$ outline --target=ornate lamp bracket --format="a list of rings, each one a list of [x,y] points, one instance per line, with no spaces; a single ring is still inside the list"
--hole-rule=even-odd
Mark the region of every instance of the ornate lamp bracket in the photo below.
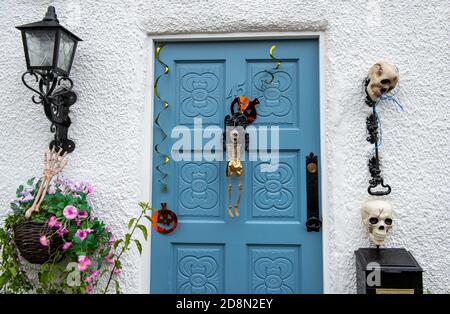
[[[31,97],[33,103],[43,105],[45,115],[51,123],[50,130],[54,135],[54,139],[49,143],[49,148],[61,149],[65,152],[71,153],[75,148],[75,144],[72,140],[68,139],[68,130],[71,124],[71,120],[69,116],[69,109],[77,100],[76,92],[72,91],[73,85],[73,81],[67,76],[58,77],[54,72],[50,71],[29,70],[22,74],[22,81],[25,86],[36,94]],[[33,77],[38,86],[32,87],[26,80],[27,75]]]

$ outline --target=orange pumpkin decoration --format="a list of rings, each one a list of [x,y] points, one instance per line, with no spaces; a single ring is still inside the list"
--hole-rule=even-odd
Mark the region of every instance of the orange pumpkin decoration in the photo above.
[[[176,229],[178,220],[176,214],[172,211],[167,208],[167,203],[161,203],[161,209],[153,212],[152,217],[152,228],[158,232],[162,234],[168,234],[172,232]]]
[[[235,112],[235,105],[237,102],[238,111],[242,113],[243,113],[246,118],[247,122],[247,124],[251,124],[256,118],[257,115],[255,105],[259,104],[259,100],[256,98],[252,101],[248,98],[245,96],[237,96],[233,101],[231,105],[231,113],[234,114]]]

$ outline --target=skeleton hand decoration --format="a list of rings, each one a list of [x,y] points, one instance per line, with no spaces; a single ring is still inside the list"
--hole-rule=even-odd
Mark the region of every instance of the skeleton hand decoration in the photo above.
[[[241,162],[240,157],[242,146],[240,142],[240,135],[237,129],[233,128],[229,133],[230,142],[227,146],[228,161],[227,164],[226,175],[228,178],[228,184],[229,202],[227,210],[231,218],[234,218],[234,216],[239,217],[238,206],[240,201],[242,190],[242,185],[243,167]],[[234,215],[231,210],[232,206],[232,187],[231,176],[234,174],[239,177],[238,194],[234,208]]]
[[[391,204],[385,201],[381,200],[368,200],[363,206],[361,210],[362,218],[364,223],[368,229],[370,239],[374,244],[378,246],[383,245],[388,232],[392,226],[393,220],[393,209]]]
[[[366,102],[370,105],[374,104],[378,99],[381,96],[389,92],[395,88],[399,80],[399,74],[397,69],[394,65],[382,60],[380,60],[369,69],[368,74],[366,80],[366,91],[367,97]]]
[[[44,167],[43,176],[40,185],[39,189],[36,195],[33,203],[31,207],[26,211],[25,216],[28,220],[34,212],[39,212],[39,208],[47,192],[48,187],[52,177],[61,172],[68,162],[65,158],[67,154],[67,151],[62,154],[62,147],[57,152],[54,147],[52,150],[48,151],[44,154]]]

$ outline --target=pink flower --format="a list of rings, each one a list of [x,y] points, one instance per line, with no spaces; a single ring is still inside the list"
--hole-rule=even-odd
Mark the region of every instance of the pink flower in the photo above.
[[[93,232],[93,230],[89,228],[85,229],[80,229],[76,231],[75,236],[76,236],[82,241],[86,238],[88,234]]]
[[[87,276],[84,280],[84,282],[89,283],[91,283],[93,279],[91,276]]]
[[[78,259],[78,269],[81,271],[85,271],[91,264],[91,262],[87,256],[79,256]]]
[[[77,207],[75,207],[71,205],[68,205],[64,208],[63,213],[64,217],[65,217],[70,220],[75,219],[77,216],[78,212],[76,208]]]
[[[51,227],[55,227],[58,222],[56,216],[52,215],[48,220],[48,226]]]
[[[111,227],[107,226],[106,225],[105,230],[107,233],[108,233],[112,231]]]
[[[77,218],[76,221],[76,225],[79,227],[81,224],[81,220]]]
[[[114,243],[115,241],[115,237],[116,236],[112,235],[111,236],[108,242],[109,242],[110,245]]]
[[[91,276],[94,280],[96,278],[100,275],[100,271],[98,270],[92,270],[91,272]]]
[[[52,186],[50,186],[50,188],[48,190],[48,194],[55,194],[57,192],[56,187]]]
[[[57,234],[61,237],[62,237],[66,234],[68,233],[68,229],[66,228],[61,228],[57,230]]]
[[[114,269],[113,274],[115,275],[119,275],[122,271],[123,270],[119,268],[115,268],[117,269]]]
[[[72,245],[72,243],[70,242],[66,242],[65,244],[64,242],[63,249],[64,250],[65,250],[69,249]]]
[[[110,264],[114,263],[114,258],[113,260],[114,255],[111,251],[104,259],[104,262],[108,264]]]
[[[94,187],[90,184],[88,184],[86,188],[87,195],[88,194],[93,194],[95,191]]]
[[[85,292],[87,294],[88,294],[92,292],[93,288],[93,286],[92,285],[88,285],[87,287],[86,285]]]
[[[83,219],[88,218],[88,212],[86,211],[80,211],[78,214],[78,219]]]
[[[59,228],[63,227],[62,226],[62,223],[58,221],[56,222],[54,227]]]
[[[50,245],[49,244],[49,241],[45,235],[42,235],[39,240],[41,245],[46,246]]]
[[[82,242],[85,239],[88,233],[87,234],[86,230],[85,230],[80,229],[76,231],[75,236],[77,236]]]

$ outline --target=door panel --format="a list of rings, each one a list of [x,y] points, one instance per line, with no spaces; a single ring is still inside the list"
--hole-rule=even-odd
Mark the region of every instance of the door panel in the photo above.
[[[170,67],[170,73],[161,79],[158,89],[161,96],[169,101],[170,107],[162,114],[161,125],[169,135],[175,125],[184,125],[191,129],[192,141],[199,140],[205,144],[209,139],[202,139],[202,130],[194,129],[194,118],[201,117],[203,128],[213,125],[223,127],[224,116],[229,113],[231,101],[238,95],[245,95],[252,99],[256,97],[260,100],[255,127],[268,126],[279,126],[279,166],[275,172],[262,172],[261,168],[267,160],[244,161],[243,193],[239,207],[240,217],[231,219],[226,212],[228,198],[227,194],[226,161],[205,161],[200,151],[191,151],[195,159],[177,162],[171,161],[167,166],[169,190],[161,193],[158,172],[154,174],[152,203],[156,206],[162,202],[167,202],[170,209],[176,212],[179,218],[178,228],[172,234],[162,235],[152,231],[151,250],[151,293],[322,293],[322,232],[307,232],[305,227],[306,215],[306,185],[305,158],[311,151],[320,157],[319,110],[319,80],[318,39],[298,40],[202,42],[167,43],[161,51],[161,59]],[[271,76],[265,72],[276,65],[267,55],[272,43],[277,45],[274,54],[282,59],[282,64],[276,72],[274,81],[269,84]],[[162,151],[170,152],[174,140],[168,137],[161,146]],[[154,144],[162,140],[162,132],[154,127]],[[153,165],[162,164],[161,155],[154,154]],[[233,178],[233,197],[236,198],[238,178]],[[164,69],[156,63],[155,75],[159,75]],[[155,98],[155,113],[162,104]]]

